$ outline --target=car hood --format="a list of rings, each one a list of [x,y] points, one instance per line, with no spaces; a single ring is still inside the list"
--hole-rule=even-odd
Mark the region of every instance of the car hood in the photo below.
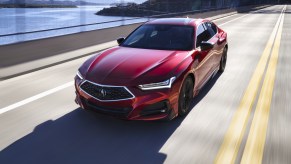
[[[166,80],[173,76],[173,72],[186,57],[189,53],[189,51],[178,51],[160,50],[142,49],[123,47],[116,47],[105,51],[100,54],[87,64],[86,75],[86,79],[100,84],[115,85],[132,85],[151,82],[158,82],[161,80]]]

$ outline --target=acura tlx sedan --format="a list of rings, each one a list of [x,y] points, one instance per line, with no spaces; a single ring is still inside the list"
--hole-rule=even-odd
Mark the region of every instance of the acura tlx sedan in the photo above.
[[[79,69],[75,78],[76,96],[76,102],[84,109],[88,109],[129,120],[157,120],[162,119],[169,120],[179,116],[185,116],[191,109],[192,99],[206,83],[210,79],[218,72],[222,73],[226,65],[228,45],[227,42],[227,34],[212,22],[204,19],[176,18],[169,18],[167,19],[157,19],[146,23],[140,26],[127,37],[117,39],[119,46],[111,48],[95,55],[88,59]]]

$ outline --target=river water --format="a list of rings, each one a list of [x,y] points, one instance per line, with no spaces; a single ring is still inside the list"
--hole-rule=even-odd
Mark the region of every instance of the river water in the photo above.
[[[66,29],[32,33],[8,36],[1,36],[4,35],[25,32],[35,31],[58,28],[80,25],[84,24],[97,23],[117,20],[128,19],[125,17],[99,16],[95,15],[96,12],[108,6],[80,6],[77,8],[24,8],[0,8],[0,40],[0,45],[2,45],[26,41],[57,36],[87,31],[106,28],[110,27],[119,26],[125,24],[130,24],[145,21],[147,20],[145,19],[127,20],[116,22],[88,26],[84,26]]]

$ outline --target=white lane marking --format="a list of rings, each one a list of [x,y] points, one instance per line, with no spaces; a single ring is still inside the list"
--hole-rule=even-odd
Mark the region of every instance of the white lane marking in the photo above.
[[[269,7],[265,7],[265,8],[260,9],[249,13],[239,17],[226,22],[219,25],[217,26],[222,26],[226,24],[236,20],[239,19],[240,19],[254,13],[256,13]],[[223,18],[225,18],[237,15],[238,14],[240,14],[238,13],[236,14],[235,14],[228,16]],[[215,19],[217,20],[213,20],[216,21],[221,19]]]
[[[61,90],[69,87],[73,85],[75,83],[72,81],[60,86],[49,90],[41,93],[37,95],[31,97],[16,103],[8,106],[1,109],[0,110],[0,114],[2,114],[6,112],[10,111],[16,108],[24,105],[39,99],[44,97]],[[233,21],[244,17],[249,15],[253,13],[254,12],[247,14],[242,16],[226,22],[222,24],[218,25],[221,26],[222,26]],[[112,42],[114,41],[106,43],[112,44]],[[263,9],[258,10],[259,11]]]
[[[211,19],[211,17],[207,18],[208,19],[212,20],[213,21],[217,21],[222,20],[227,18],[232,17],[236,15],[238,15],[238,13],[234,12],[229,13],[230,15],[229,15],[218,18]],[[231,13],[232,13],[233,14],[231,14]]]
[[[0,110],[0,114],[2,114],[6,112],[10,111],[14,109],[29,103],[42,98],[59,91],[69,87],[72,86],[73,86],[74,82],[72,81],[67,83],[52,89],[46,91],[31,97],[23,100],[21,101],[8,106],[1,109]]]
[[[251,14],[251,13],[244,15],[239,17],[226,22],[219,25],[217,26],[222,26],[226,24],[234,21],[238,19],[240,19],[247,16]]]

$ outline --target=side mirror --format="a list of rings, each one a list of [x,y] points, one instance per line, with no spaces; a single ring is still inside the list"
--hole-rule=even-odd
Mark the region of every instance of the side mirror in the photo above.
[[[122,37],[117,39],[117,42],[119,45],[126,39]]]
[[[211,43],[202,41],[202,43],[200,45],[200,49],[203,51],[212,49],[214,47],[214,43]]]

